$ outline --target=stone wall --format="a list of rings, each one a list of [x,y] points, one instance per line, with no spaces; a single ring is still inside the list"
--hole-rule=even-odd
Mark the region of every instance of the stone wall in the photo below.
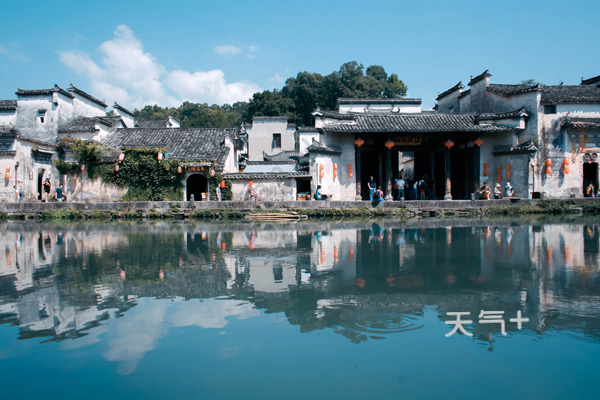
[[[255,195],[255,200],[266,201],[295,201],[297,194],[297,187],[296,180],[292,178],[285,179],[269,179],[253,180],[253,183]],[[232,192],[234,201],[241,201],[250,200],[249,180],[232,181]]]

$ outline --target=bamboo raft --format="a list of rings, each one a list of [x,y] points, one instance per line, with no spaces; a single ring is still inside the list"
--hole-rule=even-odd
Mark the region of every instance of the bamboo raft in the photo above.
[[[308,219],[308,215],[300,215],[295,212],[287,212],[285,213],[254,213],[245,215],[244,219],[248,220],[263,221],[295,221]]]

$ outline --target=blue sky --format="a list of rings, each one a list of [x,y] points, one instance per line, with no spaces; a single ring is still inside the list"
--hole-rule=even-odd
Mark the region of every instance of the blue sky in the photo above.
[[[14,99],[17,87],[28,89],[51,88],[55,83],[66,89],[70,83],[112,104],[113,100],[131,109],[150,104],[177,106],[184,101],[222,104],[247,99],[255,91],[282,87],[284,80],[302,71],[326,74],[338,70],[343,63],[354,60],[364,65],[382,65],[388,73],[397,73],[407,86],[409,97],[422,97],[424,110],[433,107],[437,94],[488,69],[493,83],[517,83],[528,78],[547,84],[578,84],[582,79],[600,75],[600,25],[597,21],[600,10],[600,2],[592,0],[552,1],[389,1],[385,2],[345,1],[176,1],[30,1],[3,1],[0,17],[0,99]]]

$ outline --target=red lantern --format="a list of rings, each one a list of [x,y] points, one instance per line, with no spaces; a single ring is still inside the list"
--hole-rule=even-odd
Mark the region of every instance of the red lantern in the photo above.
[[[163,155],[160,151],[157,156],[158,163],[159,161],[160,163],[163,159]]]
[[[510,163],[508,164],[507,165],[507,170],[509,170],[510,171],[512,167]]]
[[[501,167],[498,167],[497,170],[497,174],[500,174],[501,172]]]
[[[333,177],[336,178],[337,178],[337,172],[335,169],[333,172]]]
[[[454,142],[452,140],[448,139],[444,144],[445,147],[449,150],[454,146]]]
[[[253,185],[253,181],[249,181],[249,187],[252,187]]]
[[[120,162],[123,162],[125,158],[125,157],[124,153],[121,153],[118,158],[119,163]]]
[[[324,170],[324,164],[320,164],[319,167],[319,168],[321,171]]]
[[[564,172],[565,174],[569,174],[569,167],[567,166],[564,167]]]
[[[484,170],[484,176],[486,176],[486,178],[489,174],[488,170],[486,170],[488,169]]]
[[[334,163],[333,165],[333,169],[336,170],[338,169],[337,163]]]
[[[8,180],[10,179],[10,173],[7,171],[5,174],[5,179]]]
[[[563,165],[567,166],[569,165],[569,161],[566,157],[563,161]]]
[[[488,169],[489,168],[489,164],[487,163],[488,162],[484,163],[484,169]]]
[[[348,175],[351,179],[353,176],[353,171],[349,171]]]
[[[220,184],[220,186],[222,189],[225,188],[226,184],[225,185],[225,181],[221,181]]]
[[[319,178],[323,178],[324,177],[324,173],[325,172],[321,171],[319,176],[321,177]]]
[[[119,165],[117,164],[116,163],[114,168],[115,172],[118,172],[119,170]]]
[[[178,166],[177,171],[178,174],[181,174],[182,172],[182,167],[180,166]]]
[[[549,175],[551,174],[551,168],[548,166],[546,169],[546,174]]]
[[[552,161],[551,159],[547,159],[545,163],[546,165],[546,166],[550,167],[552,165]]]
[[[478,147],[480,147],[484,142],[481,138],[477,138],[474,142],[474,144]]]
[[[502,179],[501,175],[497,175],[497,181],[501,181]]]
[[[366,142],[363,139],[359,138],[357,138],[354,142],[357,147],[359,148]]]
[[[7,172],[11,171],[10,170],[10,166],[7,166],[6,169]]]
[[[389,139],[384,144],[387,149],[390,150],[393,148],[395,143]]]
[[[509,180],[511,177],[511,171],[507,171],[506,175]]]

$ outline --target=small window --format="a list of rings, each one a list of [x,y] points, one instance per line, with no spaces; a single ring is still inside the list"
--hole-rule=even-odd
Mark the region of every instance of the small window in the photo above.
[[[273,149],[277,148],[281,148],[281,134],[279,133],[275,133],[273,134],[272,147]]]
[[[556,114],[556,105],[547,105],[545,106],[544,107],[544,114]]]
[[[46,112],[46,110],[38,110],[37,115],[37,119],[41,122],[39,123],[44,123]]]

